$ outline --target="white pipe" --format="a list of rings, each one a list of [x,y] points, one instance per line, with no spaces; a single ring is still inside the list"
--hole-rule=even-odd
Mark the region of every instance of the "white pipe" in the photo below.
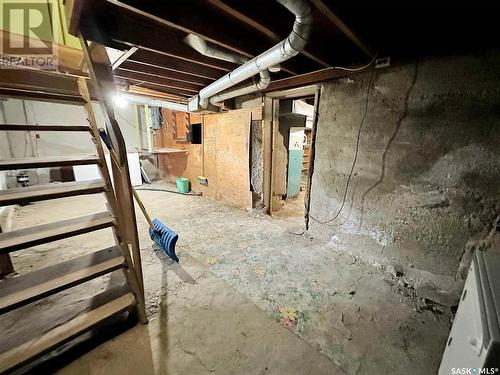
[[[185,112],[189,112],[186,104],[171,102],[166,101],[158,99],[154,99],[149,97],[128,93],[124,92],[119,92],[118,95],[123,98],[130,101],[135,103],[140,104],[158,107],[170,109],[176,111]]]
[[[267,88],[271,80],[270,75],[268,70],[260,71],[260,79],[258,82],[242,87],[216,94],[209,99],[211,104],[218,106],[222,102],[231,98],[244,95]]]
[[[238,64],[242,64],[250,60],[248,57],[233,52],[222,50],[213,44],[208,42],[204,39],[196,35],[192,34],[188,34],[184,39],[184,42],[197,51],[201,54],[205,56]]]
[[[207,108],[211,97],[275,65],[283,62],[296,55],[305,48],[310,34],[312,19],[311,8],[308,0],[276,0],[296,16],[292,31],[288,37],[268,50],[232,71],[203,89],[199,93],[200,108]]]

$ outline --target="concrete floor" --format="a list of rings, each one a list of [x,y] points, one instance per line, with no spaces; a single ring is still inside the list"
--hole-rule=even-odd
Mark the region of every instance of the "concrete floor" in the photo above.
[[[111,373],[172,374],[371,374],[436,373],[450,326],[450,313],[445,309],[429,305],[417,299],[394,277],[341,252],[310,236],[291,234],[289,221],[278,218],[271,218],[256,211],[245,212],[202,197],[151,191],[139,191],[150,212],[179,233],[177,250],[181,264],[171,264],[161,251],[152,247],[145,219],[138,215],[149,324],[137,326],[95,348],[59,370],[61,374],[107,374]],[[15,253],[13,259],[16,270],[21,273],[114,244],[109,229]],[[85,196],[38,203],[17,209],[15,225],[19,227],[53,221],[100,211],[105,206],[102,196]],[[73,298],[82,299],[89,289],[100,290],[113,280],[113,275],[52,297],[48,303],[35,305],[40,319],[55,318],[47,307],[57,307]],[[11,318],[11,322],[0,321],[1,332],[16,331]],[[33,306],[27,306],[26,314],[32,313]]]

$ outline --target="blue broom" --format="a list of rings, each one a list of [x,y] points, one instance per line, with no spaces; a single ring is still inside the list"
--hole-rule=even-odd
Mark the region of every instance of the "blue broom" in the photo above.
[[[150,226],[149,233],[152,240],[172,259],[176,262],[180,262],[175,252],[175,246],[178,239],[178,234],[173,231],[156,218],[152,220],[135,189],[131,186],[134,197]],[[111,141],[109,136],[104,129],[100,128],[99,131],[100,137],[111,153],[113,153],[111,145]]]

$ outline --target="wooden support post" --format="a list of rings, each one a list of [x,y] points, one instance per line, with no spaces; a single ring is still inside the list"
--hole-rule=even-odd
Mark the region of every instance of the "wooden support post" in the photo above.
[[[145,118],[147,135],[148,151],[151,153],[153,150],[152,143],[151,124],[151,114],[150,109],[148,105],[146,105],[144,106],[145,112]]]
[[[315,152],[315,147],[317,128],[317,124],[319,116],[319,112],[320,88],[318,87],[315,94],[314,102],[313,125],[311,133],[311,144],[309,160],[308,176],[307,185],[307,189],[305,199],[305,210],[304,214],[305,218],[305,225],[307,231],[309,228],[309,218],[311,196],[312,180],[314,170]]]
[[[136,149],[139,151],[143,150],[142,149],[142,121],[141,117],[140,106],[138,105],[134,105],[134,107],[136,115],[136,126],[137,124],[136,131]]]
[[[263,136],[262,135],[263,143],[263,168],[264,172],[263,181],[263,185],[264,205],[266,208],[268,215],[271,211],[272,187],[271,185],[272,163],[272,145],[273,135],[272,137],[273,128],[272,124],[273,120],[273,99],[265,97],[264,102],[262,118]]]

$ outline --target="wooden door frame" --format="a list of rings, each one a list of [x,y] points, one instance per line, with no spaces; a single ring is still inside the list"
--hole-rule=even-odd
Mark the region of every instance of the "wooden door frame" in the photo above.
[[[263,179],[264,205],[268,214],[272,216],[273,212],[272,205],[272,198],[274,194],[275,154],[275,135],[279,127],[279,99],[290,99],[314,95],[315,99],[314,108],[314,119],[311,134],[310,166],[308,174],[308,185],[305,200],[306,209],[305,213],[306,229],[308,225],[308,216],[311,184],[314,160],[315,138],[316,128],[318,116],[318,106],[320,94],[320,85],[312,85],[303,87],[266,93],[263,99],[263,144],[264,174]]]

